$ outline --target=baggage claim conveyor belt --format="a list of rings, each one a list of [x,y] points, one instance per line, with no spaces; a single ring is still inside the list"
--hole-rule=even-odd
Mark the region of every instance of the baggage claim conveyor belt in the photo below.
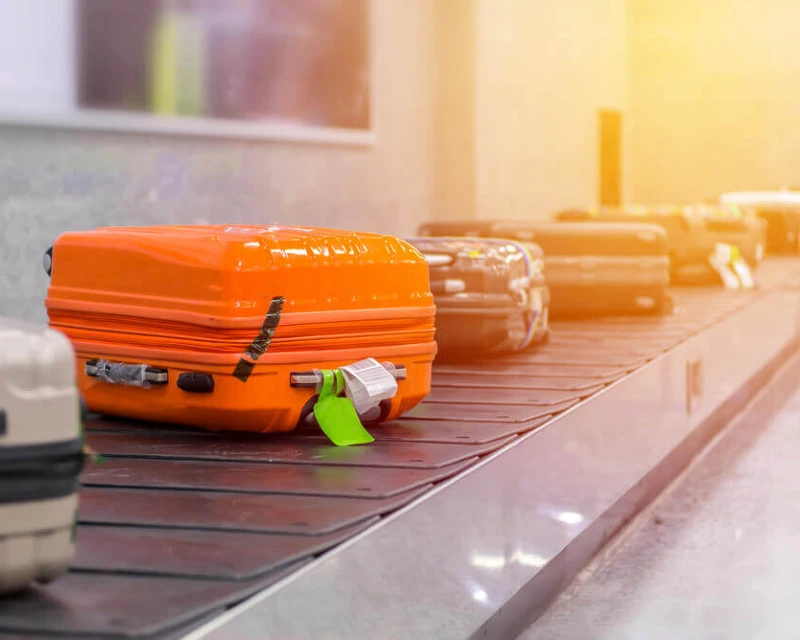
[[[662,318],[626,318],[554,323],[551,344],[524,353],[474,364],[435,366],[431,397],[404,419],[372,429],[377,441],[368,447],[336,448],[313,432],[261,437],[211,433],[97,417],[86,422],[89,444],[106,462],[87,466],[83,475],[74,570],[55,583],[0,600],[0,637],[240,638],[251,637],[500,637],[519,633],[537,617],[615,533],[667,485],[797,349],[800,321],[800,261],[771,258],[758,273],[762,288],[753,292],[727,292],[717,289],[672,289],[676,313]]]

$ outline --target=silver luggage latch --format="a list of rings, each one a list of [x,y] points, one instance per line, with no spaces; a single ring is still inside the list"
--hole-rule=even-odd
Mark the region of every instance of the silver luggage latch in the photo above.
[[[290,375],[290,386],[296,388],[312,388],[316,389],[322,382],[323,378],[321,372],[317,371],[307,371],[305,372],[292,372]],[[382,363],[383,367],[393,376],[395,380],[405,380],[407,376],[407,371],[404,365],[396,366],[391,363]]]

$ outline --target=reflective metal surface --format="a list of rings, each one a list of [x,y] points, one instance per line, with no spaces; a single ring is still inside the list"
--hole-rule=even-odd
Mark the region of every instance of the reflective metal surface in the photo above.
[[[523,423],[535,421],[545,416],[554,414],[571,408],[578,402],[578,398],[567,401],[543,406],[483,403],[477,403],[464,407],[458,404],[450,404],[424,403],[419,405],[405,416],[405,420],[441,420],[451,422],[500,422]]]
[[[593,638],[599,640],[671,640],[677,638],[723,638],[727,640],[748,640],[754,638],[796,638],[799,560],[796,543],[800,534],[800,504],[797,481],[800,452],[800,394],[797,383],[800,372],[800,354],[793,359],[688,472],[615,543],[605,563],[598,561],[522,636],[523,640]]]
[[[499,637],[517,627],[527,616],[536,615],[606,540],[689,460],[692,448],[682,449],[721,407],[729,411],[751,391],[747,383],[794,348],[798,329],[800,296],[791,290],[761,294],[757,301],[727,318],[734,306],[719,311],[710,328],[541,429],[528,434],[340,547],[192,634],[193,638],[234,638],[259,636],[267,630],[274,637],[368,637],[372,636],[458,638],[474,636]],[[703,392],[687,403],[687,364],[702,361]],[[678,450],[684,457],[670,458]]]
[[[293,442],[291,438],[241,438],[229,437],[211,438],[205,435],[185,435],[181,437],[153,439],[149,434],[97,434],[89,433],[89,442],[94,449],[110,456],[178,460],[182,459],[232,462],[280,463],[347,466],[375,466],[405,468],[441,468],[491,451],[501,446],[502,442],[472,447],[444,444],[427,444],[423,447],[413,443],[377,441],[368,447],[339,448],[333,445],[325,438],[309,438]]]
[[[235,582],[216,581],[179,578],[72,572],[55,582],[46,590],[29,591],[2,599],[3,636],[10,632],[30,637],[55,636],[118,638],[163,635],[180,626],[201,620],[209,615],[222,613],[225,604],[233,599],[244,597],[296,570],[299,565],[291,565],[264,578]],[[85,603],[82,607],[71,606],[76,593],[80,594]]]
[[[260,540],[249,533],[111,526],[107,525],[82,525],[78,533],[78,554],[72,566],[77,570],[103,572],[111,571],[154,576],[243,580],[263,575],[319,553],[349,538],[377,521],[376,517],[326,535],[306,536],[276,534]]]
[[[434,387],[426,400],[426,404],[457,404],[462,406],[479,404],[494,405],[519,405],[547,407],[577,399],[587,397],[600,390],[603,385],[596,385],[584,390],[547,390],[535,389],[526,394],[519,393],[519,389],[495,388],[466,388]]]
[[[326,535],[378,515],[394,510],[417,497],[431,486],[427,485],[388,499],[361,500],[350,498],[328,497],[321,501],[318,496],[233,494],[216,491],[180,491],[160,488],[156,490],[143,489],[86,487],[81,493],[78,516],[80,523],[95,523],[204,530],[313,535]]]
[[[476,457],[463,462],[437,469],[376,468],[366,477],[355,469],[338,468],[328,471],[307,465],[243,463],[229,464],[200,461],[135,459],[125,458],[107,458],[100,464],[89,464],[82,477],[83,486],[178,489],[187,489],[247,493],[370,498],[388,498],[451,476],[477,461]]]

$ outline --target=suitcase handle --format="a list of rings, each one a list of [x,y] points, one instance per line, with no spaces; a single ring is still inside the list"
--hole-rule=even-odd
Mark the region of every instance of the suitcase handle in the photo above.
[[[446,279],[444,280],[432,280],[430,283],[430,289],[432,294],[442,294],[461,293],[466,291],[466,285],[464,281],[459,279]]]
[[[455,258],[451,255],[445,254],[425,254],[424,257],[429,267],[433,267],[446,266],[453,264]]]
[[[294,388],[315,388],[324,381],[321,371],[308,371],[306,372],[292,372],[290,375],[290,386]],[[404,365],[396,366],[389,363],[384,363],[385,368],[397,380],[405,380],[408,375]]]
[[[143,386],[141,382],[146,383],[147,386],[156,385],[165,385],[169,383],[168,369],[152,367],[145,365],[128,365],[124,363],[109,362],[105,361],[111,367],[118,367],[125,373],[135,374],[140,378],[140,382],[137,386]],[[86,376],[97,378],[100,368],[99,366],[100,360],[91,360],[86,362],[85,369]],[[107,376],[102,377],[104,381],[113,384],[125,384],[131,386],[135,384],[128,379],[130,376],[123,375],[118,379],[114,379]],[[123,368],[131,368],[128,370],[122,369]]]

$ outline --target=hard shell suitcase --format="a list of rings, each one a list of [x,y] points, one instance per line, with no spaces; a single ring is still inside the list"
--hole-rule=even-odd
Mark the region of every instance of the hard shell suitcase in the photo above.
[[[767,224],[767,252],[774,254],[795,254],[800,253],[800,192],[783,190],[771,192],[735,192],[723,194],[720,198],[721,204],[734,205],[744,209],[750,209]]]
[[[214,430],[289,431],[311,414],[322,377],[318,370],[338,368],[371,357],[384,364],[397,380],[397,394],[364,419],[371,422],[395,418],[417,405],[429,392],[434,352],[434,306],[425,259],[411,246],[391,236],[308,228],[269,226],[253,227],[232,225],[110,228],[63,234],[53,246],[51,283],[46,302],[51,325],[67,334],[76,349],[79,386],[90,411],[203,427]]]
[[[513,239],[523,243],[534,242],[544,251],[546,280],[550,291],[550,316],[586,316],[628,313],[661,313],[665,309],[667,285],[669,281],[669,262],[665,232],[658,226],[643,224],[542,223],[519,221],[497,221],[482,227],[480,232],[492,237]],[[427,223],[420,228],[420,235],[457,234],[460,229],[476,229],[473,221],[451,222]]]
[[[543,253],[536,245],[530,245],[528,249],[513,241],[485,239],[477,240],[458,238],[416,238],[406,240],[424,255],[429,264],[431,284],[436,306],[436,339],[439,349],[439,359],[467,358],[494,352],[520,351],[534,342],[547,340],[549,331],[548,322],[549,292],[545,283]]]
[[[681,207],[671,206],[627,206],[619,208],[604,207],[595,209],[575,209],[563,211],[556,214],[555,219],[562,222],[582,222],[632,224],[656,224],[666,231],[671,278],[675,282],[680,282],[688,278],[694,278],[697,274],[708,275],[709,268],[708,260],[714,249],[714,241],[706,231],[703,220],[698,216],[692,215]]]
[[[689,215],[696,216],[703,221],[705,230],[710,236],[713,244],[721,243],[736,246],[752,269],[756,269],[761,263],[765,254],[767,239],[767,225],[765,221],[753,215],[743,211],[737,205],[696,205],[685,208]]]
[[[661,227],[645,224],[607,225],[602,224],[536,223],[515,222],[497,224],[494,229],[495,235],[537,243],[545,253],[547,279],[551,294],[551,312],[553,316],[594,315],[640,313],[664,313],[667,298],[666,289],[669,283],[669,264],[666,235]]]
[[[7,319],[0,319],[0,593],[8,593],[23,588],[33,581],[49,582],[67,570],[73,557],[78,478],[83,459],[78,393],[75,384],[73,351],[67,339],[55,331]]]

